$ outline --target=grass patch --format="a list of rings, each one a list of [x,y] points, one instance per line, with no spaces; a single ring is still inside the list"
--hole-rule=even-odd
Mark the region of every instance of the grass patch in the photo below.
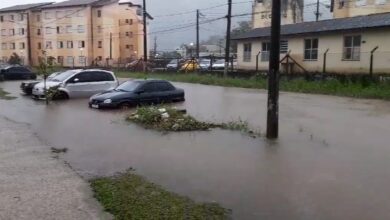
[[[168,132],[193,131],[202,131],[209,130],[213,128],[222,128],[220,129],[239,131],[248,134],[253,137],[260,136],[259,132],[255,132],[250,129],[248,123],[242,120],[225,123],[220,123],[202,122],[197,120],[193,117],[189,115],[184,111],[178,110],[174,108],[170,107],[158,106],[142,106],[138,107],[136,112],[127,117],[127,120],[133,122],[142,126],[147,129],[152,129],[160,131]]]
[[[281,91],[304,93],[320,94],[342,96],[358,98],[364,98],[377,99],[390,100],[390,82],[363,83],[356,81],[346,81],[342,82],[336,79],[316,81],[309,81],[302,79],[295,79],[291,80],[283,79],[280,82],[280,87]],[[228,87],[253,88],[256,89],[267,89],[267,79],[260,77],[253,77],[249,79],[226,77],[228,78],[219,77],[214,75],[190,73],[185,74],[183,73],[148,73],[150,74],[127,72],[118,72],[115,74],[119,77],[130,78],[157,78],[177,82],[197,83],[207,85],[214,85]]]
[[[10,96],[8,95],[11,94],[5,91],[1,88],[0,89],[0,99],[7,100],[11,100],[16,99],[16,97]]]
[[[190,199],[165,190],[159,186],[152,183],[140,176],[135,174],[131,170],[111,177],[98,178],[91,181],[91,186],[98,201],[102,204],[106,211],[114,215],[115,219],[120,220],[143,219],[147,220],[162,219],[184,219],[189,220],[208,219],[212,220],[223,219],[228,219],[229,211],[221,207],[215,203],[196,203]]]

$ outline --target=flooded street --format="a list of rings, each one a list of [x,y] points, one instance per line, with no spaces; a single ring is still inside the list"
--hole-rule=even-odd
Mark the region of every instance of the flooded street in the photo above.
[[[20,95],[19,86],[20,82],[0,82],[0,87],[19,98],[10,101],[0,100],[0,117],[4,117],[17,121],[31,124],[33,131],[46,143],[55,147],[70,149],[63,157],[77,172],[86,177],[101,175],[108,175],[133,167],[137,173],[173,192],[188,196],[198,201],[210,202],[215,201],[232,210],[234,219],[297,220],[388,220],[390,216],[390,102],[333,97],[329,96],[282,93],[280,99],[280,139],[272,143],[262,138],[254,139],[237,132],[218,130],[207,132],[175,133],[163,134],[153,131],[145,130],[135,125],[124,122],[125,113],[120,111],[100,111],[88,109],[87,100],[72,100],[45,105]],[[267,95],[266,91],[175,83],[186,91],[186,102],[178,105],[186,108],[189,113],[198,119],[219,122],[226,122],[239,119],[246,120],[255,129],[265,132]]]

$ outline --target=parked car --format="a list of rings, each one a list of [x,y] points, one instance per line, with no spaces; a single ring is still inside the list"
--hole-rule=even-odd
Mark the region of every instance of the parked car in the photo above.
[[[213,62],[212,68],[213,66],[213,70],[224,70],[225,66],[225,60],[223,59],[219,59],[221,60],[217,60],[214,64]],[[237,60],[234,60],[233,63],[233,67],[236,67],[237,65]],[[229,63],[229,67],[230,69],[232,64],[230,61]]]
[[[31,95],[33,90],[34,86],[40,82],[42,81],[26,81],[21,83],[20,87],[23,93],[25,93],[27,95]],[[47,81],[51,81],[53,78],[62,73],[63,72],[55,72],[48,76]]]
[[[179,65],[178,60],[176,59],[171,60],[167,65],[166,68],[168,70],[177,70]]]
[[[27,68],[23,66],[9,66],[2,68],[0,71],[0,81],[9,79],[10,80],[29,79],[36,79],[37,75]]]
[[[199,65],[201,70],[209,70],[210,68],[211,60],[207,59],[202,59],[201,61],[200,59]]]
[[[85,97],[89,97],[93,95],[104,91],[111,90],[119,85],[118,81],[115,76],[113,72],[97,69],[80,70],[72,70],[66,71],[56,76],[51,80],[46,82],[47,89],[51,88],[58,87],[58,92],[55,99],[63,99]],[[34,98],[39,99],[45,99],[44,87],[44,83],[40,82],[34,86],[32,93]]]
[[[135,105],[144,104],[154,104],[163,103],[185,101],[185,94],[184,90],[174,87],[170,82],[163,80],[133,80],[131,81],[127,81],[123,83],[116,88],[110,91],[103,92],[95,95],[90,98],[89,105],[92,108],[100,109],[105,108],[128,108]]]

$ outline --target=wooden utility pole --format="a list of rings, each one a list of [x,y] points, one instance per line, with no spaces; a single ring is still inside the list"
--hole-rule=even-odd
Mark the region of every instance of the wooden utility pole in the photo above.
[[[267,139],[274,139],[278,138],[279,124],[279,89],[279,82],[280,48],[280,37],[281,15],[281,0],[272,0],[272,9],[271,32],[271,38],[270,59],[269,63],[268,84],[268,101],[267,124]]]
[[[200,46],[199,31],[199,22],[200,14],[199,10],[197,10],[196,15],[196,58],[199,59],[200,50]]]
[[[224,73],[224,77],[227,77],[228,73],[228,69],[230,61],[230,48],[231,30],[231,26],[232,8],[232,0],[228,0],[228,9],[227,22],[226,39],[225,57],[225,64]]]
[[[144,47],[144,72],[148,71],[147,70],[148,53],[147,46],[147,17],[146,4],[146,0],[143,0],[143,33],[144,37],[143,41]]]
[[[154,46],[153,53],[155,57],[157,54],[157,36],[155,36],[154,39]]]
[[[112,60],[112,33],[110,33],[110,60]]]

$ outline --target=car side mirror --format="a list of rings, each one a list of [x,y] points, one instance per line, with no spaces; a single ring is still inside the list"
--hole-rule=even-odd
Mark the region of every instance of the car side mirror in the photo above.
[[[78,83],[79,81],[78,77],[77,79],[76,77],[73,81],[73,83]]]

